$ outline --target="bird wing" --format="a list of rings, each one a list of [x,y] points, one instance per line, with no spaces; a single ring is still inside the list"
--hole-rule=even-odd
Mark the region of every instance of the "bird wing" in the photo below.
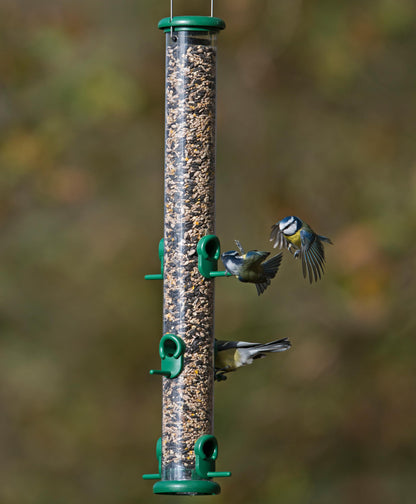
[[[262,263],[260,267],[262,268],[264,275],[265,281],[256,283],[257,294],[260,295],[264,292],[271,283],[271,279],[275,277],[280,266],[282,258],[283,253],[281,252],[270,259]]]
[[[270,348],[269,349],[269,351],[273,351],[274,352],[279,351],[283,351],[291,347],[291,343],[289,339],[286,337],[284,338],[278,339],[264,344],[260,344],[264,347]]]
[[[238,347],[249,347],[257,345],[257,343],[248,342],[240,341],[234,341],[216,340],[215,343],[217,352],[218,352],[233,348],[234,349]]]
[[[319,236],[312,232],[305,229],[300,230],[301,244],[301,254],[303,275],[306,279],[307,274],[308,275],[310,283],[319,279],[324,272],[325,255],[323,246]]]
[[[287,239],[282,231],[280,231],[279,225],[278,223],[274,225],[273,224],[270,237],[270,241],[274,242],[273,246],[274,248],[279,247],[280,249],[285,248],[289,249],[290,242]]]
[[[252,349],[259,355],[263,355],[268,353],[272,353],[284,351],[290,348],[291,344],[288,338],[285,338],[276,340],[263,344],[258,344]]]
[[[269,252],[253,250],[248,252],[242,257],[244,258],[245,266],[252,267],[261,264],[270,254]]]
[[[274,278],[280,266],[282,259],[283,254],[281,251],[280,253],[274,256],[268,260],[263,263],[262,264],[263,270],[267,277],[270,278]]]
[[[237,358],[240,365],[251,364],[254,359],[262,358],[266,356],[268,353],[272,353],[284,351],[291,347],[290,341],[286,338],[277,340],[264,344],[260,343],[254,344],[249,347],[237,349]]]
[[[282,338],[266,343],[262,343],[239,341],[235,341],[217,340],[215,341],[217,353],[218,352],[229,349],[242,348],[262,348],[262,350],[267,350],[268,352],[275,351],[280,351],[285,350],[291,346],[291,344],[288,338]]]

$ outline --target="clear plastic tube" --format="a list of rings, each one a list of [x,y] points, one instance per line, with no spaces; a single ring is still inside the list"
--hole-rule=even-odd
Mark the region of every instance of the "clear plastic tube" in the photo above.
[[[195,465],[194,446],[199,437],[213,432],[213,415],[214,281],[203,277],[198,270],[197,244],[202,237],[215,232],[215,158],[216,94],[216,34],[208,31],[184,31],[166,32],[165,196],[164,225],[164,282],[163,333],[179,336],[185,342],[184,369],[175,379],[163,378],[162,461],[161,480],[191,480]]]

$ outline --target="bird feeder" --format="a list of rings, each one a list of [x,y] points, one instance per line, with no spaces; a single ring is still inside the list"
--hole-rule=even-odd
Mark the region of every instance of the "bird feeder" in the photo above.
[[[216,127],[216,85],[217,33],[226,27],[224,21],[211,15],[169,17],[161,20],[158,25],[166,34],[164,207],[164,236],[159,245],[159,256],[161,260],[161,273],[145,277],[149,279],[163,278],[163,334],[159,346],[161,366],[150,373],[162,376],[162,435],[157,444],[156,453],[159,465],[159,473],[144,475],[144,479],[158,479],[153,488],[154,493],[198,495],[220,493],[220,487],[212,478],[231,475],[227,472],[215,472],[215,463],[218,452],[218,443],[213,434],[214,338],[214,277],[227,275],[216,270],[220,252],[220,243],[215,233],[215,165]]]

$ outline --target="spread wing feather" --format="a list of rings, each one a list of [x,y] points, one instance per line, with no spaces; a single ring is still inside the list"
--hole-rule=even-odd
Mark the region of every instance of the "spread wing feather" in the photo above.
[[[301,250],[302,268],[304,277],[308,276],[310,283],[319,280],[324,272],[325,255],[323,246],[320,239],[317,235],[306,230],[302,230],[300,233],[301,239]]]
[[[282,231],[280,231],[279,224],[272,225],[272,229],[270,237],[270,241],[274,242],[273,246],[274,248],[278,247],[281,249],[285,248],[289,249],[290,242],[287,239]]]

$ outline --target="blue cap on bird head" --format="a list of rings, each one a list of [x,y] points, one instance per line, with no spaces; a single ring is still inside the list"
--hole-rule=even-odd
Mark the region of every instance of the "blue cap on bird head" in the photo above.
[[[239,255],[238,251],[229,251],[221,254],[221,257],[224,258],[234,257],[238,257]]]
[[[295,216],[288,216],[280,221],[279,224],[279,228],[285,235],[290,236],[296,233],[302,226],[302,221],[298,218]]]

